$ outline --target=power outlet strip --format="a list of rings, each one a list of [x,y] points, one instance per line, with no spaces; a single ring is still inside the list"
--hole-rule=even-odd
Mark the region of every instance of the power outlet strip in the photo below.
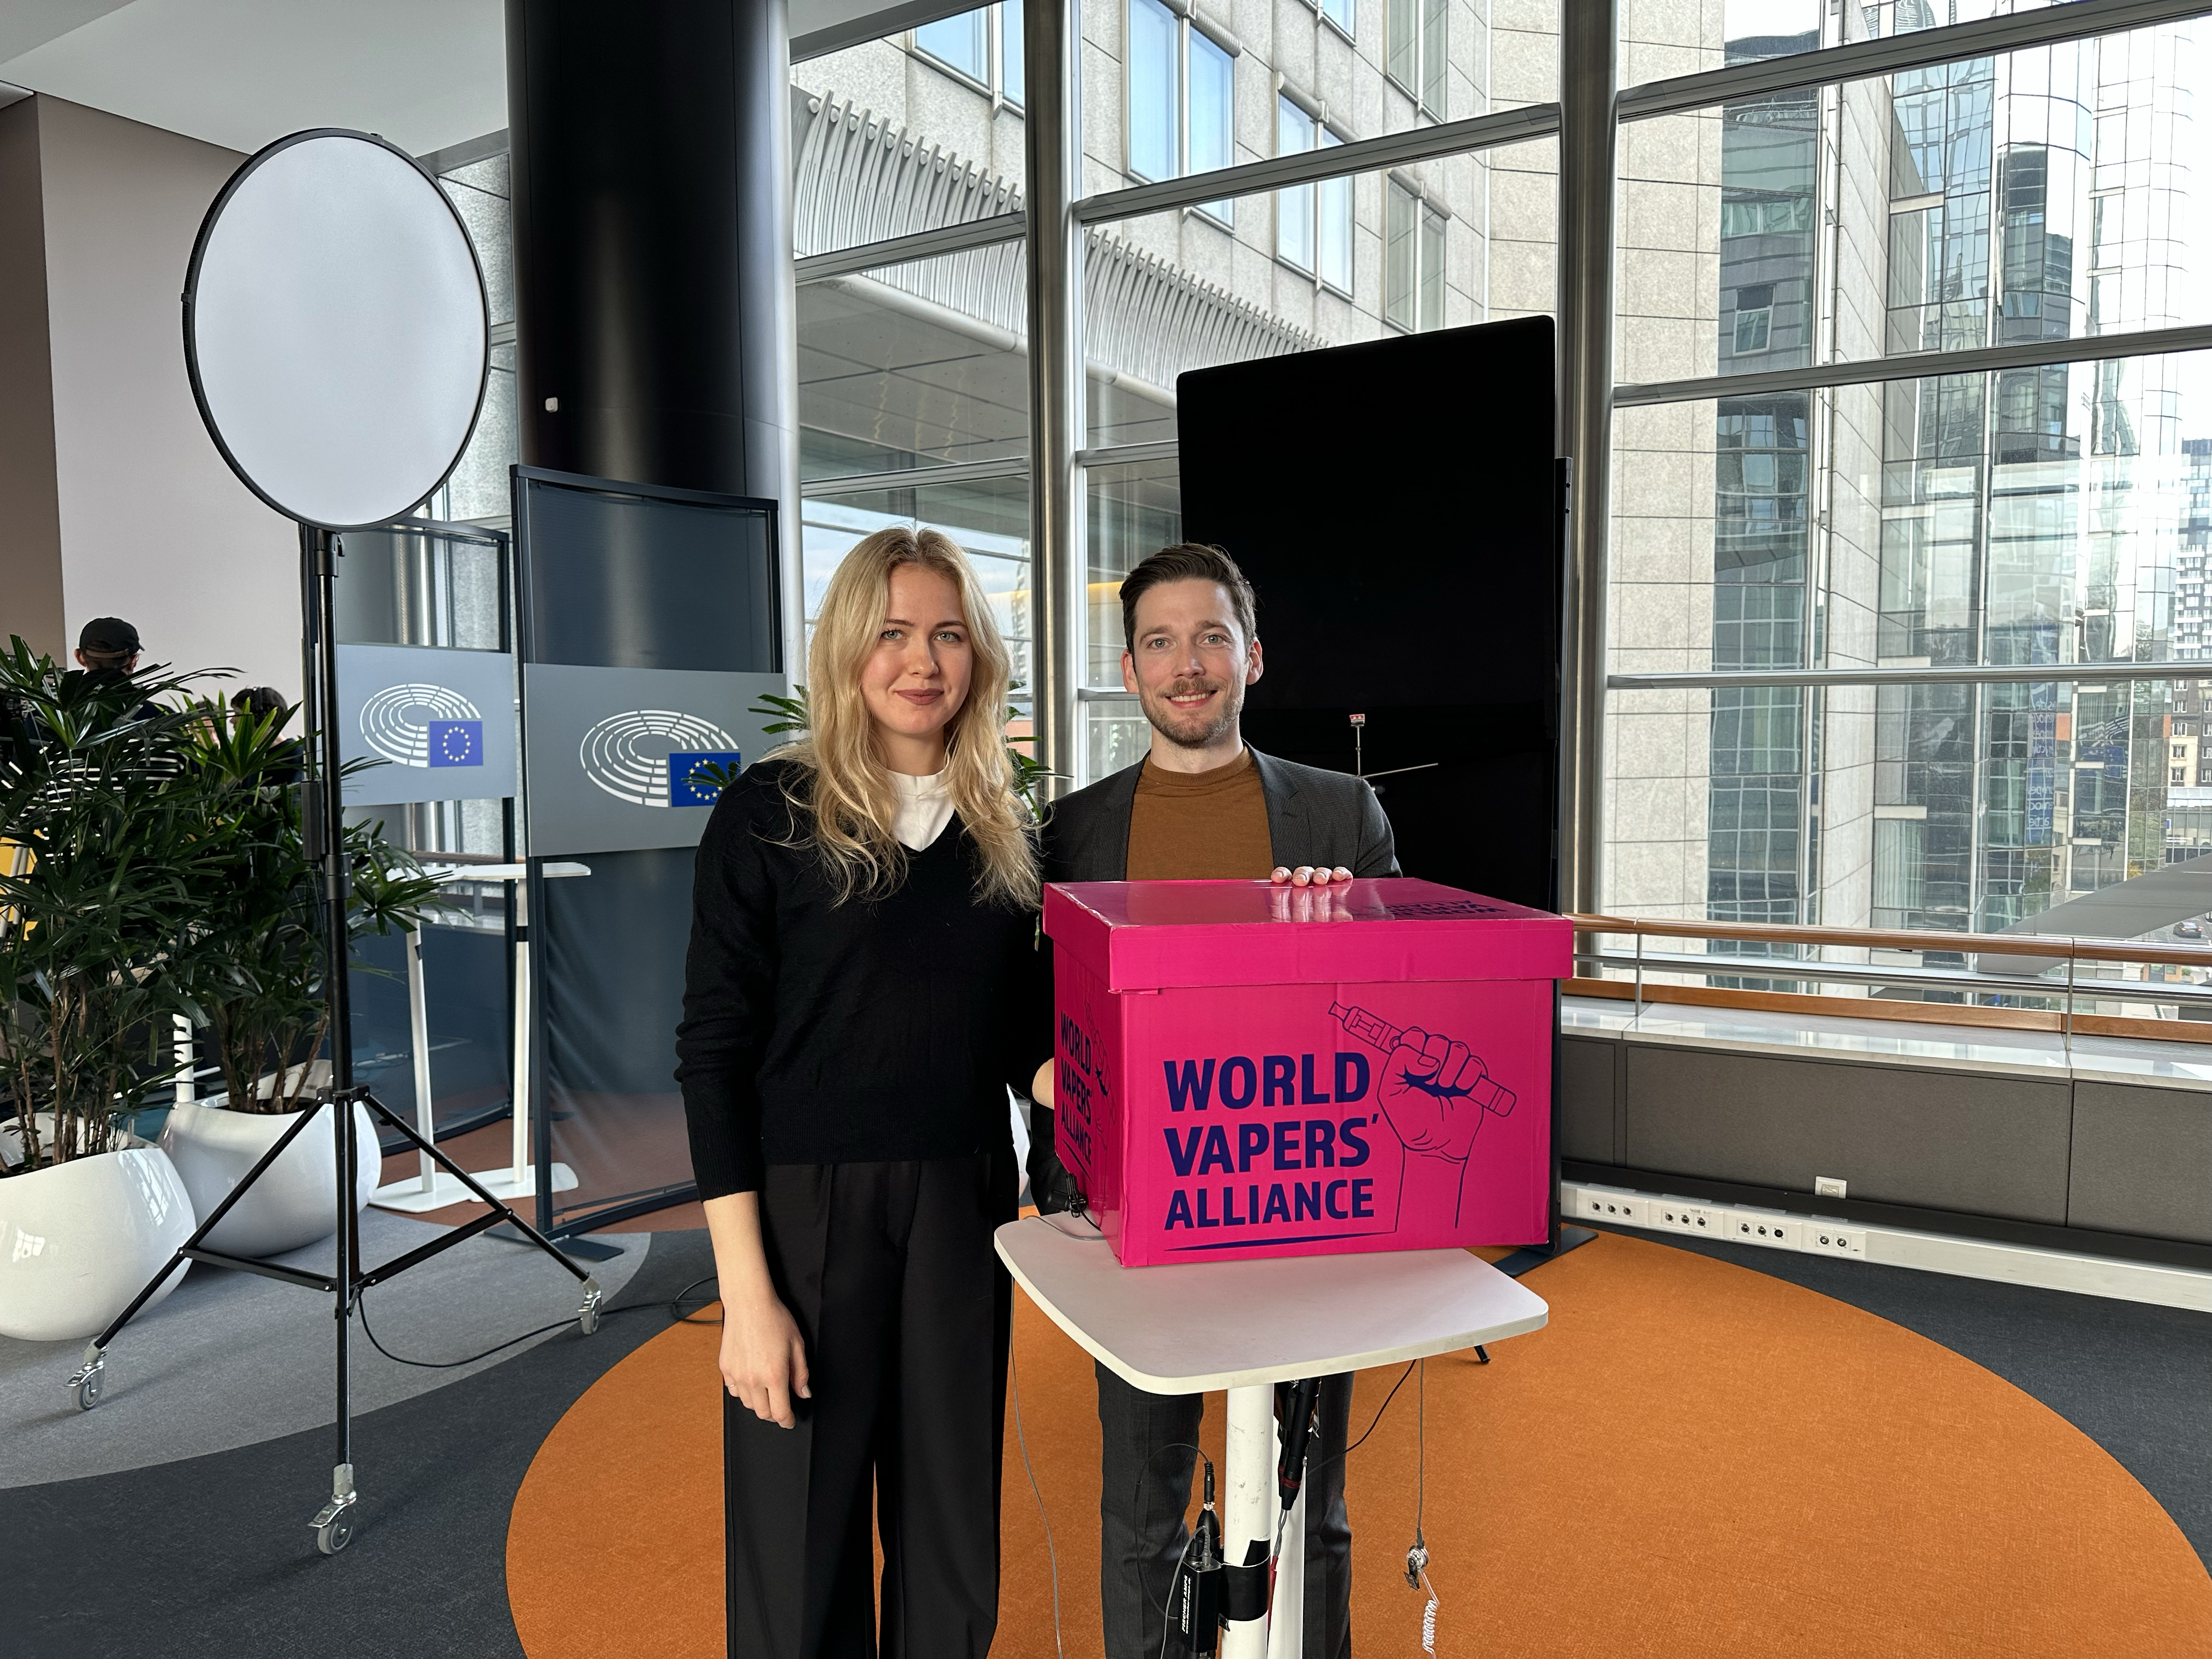
[[[1569,1188],[1574,1194],[1573,1201],[1562,1206],[1578,1218],[1642,1226],[1652,1225],[1650,1199],[1622,1190],[1596,1187]]]
[[[1750,1246],[1796,1250],[1957,1277],[2042,1288],[2212,1314],[2212,1272],[2130,1260],[1771,1210],[1700,1204],[1671,1195],[1563,1181],[1559,1195],[1562,1218],[1679,1232],[1705,1232]],[[1695,1219],[1700,1211],[1718,1219],[1701,1229]]]
[[[1662,1194],[1649,1202],[1649,1210],[1652,1224],[1662,1229],[1707,1237],[1727,1237],[1725,1212],[1721,1209]]]
[[[1805,1221],[1781,1212],[1761,1209],[1733,1209],[1726,1212],[1724,1236],[1735,1243],[1755,1246],[1796,1250],[1805,1249]]]
[[[1804,1241],[1802,1248],[1812,1253],[1861,1258],[1866,1255],[1867,1237],[1865,1230],[1855,1224],[1829,1218],[1813,1218],[1803,1224]]]

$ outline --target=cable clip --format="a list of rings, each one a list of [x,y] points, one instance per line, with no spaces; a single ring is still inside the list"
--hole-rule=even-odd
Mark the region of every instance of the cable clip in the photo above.
[[[1417,1535],[1417,1541],[1407,1552],[1405,1577],[1409,1588],[1419,1589],[1423,1572],[1430,1559],[1430,1553]]]

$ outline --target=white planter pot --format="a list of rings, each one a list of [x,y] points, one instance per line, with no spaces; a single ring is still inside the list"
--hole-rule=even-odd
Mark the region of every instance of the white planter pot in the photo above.
[[[85,1158],[0,1180],[0,1335],[31,1341],[53,1341],[94,1337],[112,1320],[189,1237],[196,1224],[189,1195],[169,1158],[156,1147],[140,1147]],[[169,1294],[187,1269],[171,1274],[149,1306]]]
[[[331,1237],[336,1230],[334,1139],[328,1111],[319,1115],[203,1242],[209,1248],[251,1259],[276,1255]],[[173,1107],[159,1141],[180,1176],[195,1214],[202,1219],[211,1214],[300,1114],[248,1114],[198,1103]],[[381,1159],[377,1134],[366,1105],[356,1104],[358,1159],[355,1209],[364,1206],[380,1182]]]

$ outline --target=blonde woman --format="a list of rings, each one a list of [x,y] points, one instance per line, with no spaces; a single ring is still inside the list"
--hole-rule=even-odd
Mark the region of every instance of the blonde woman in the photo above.
[[[865,538],[837,568],[822,603],[809,661],[810,736],[755,765],[722,793],[699,849],[678,1074],[722,1291],[729,1639],[732,1656],[799,1659],[876,1654],[870,1501],[884,1551],[881,1650],[887,1659],[982,1659],[996,1627],[998,1495],[1011,1291],[991,1249],[992,1229],[1013,1215],[1018,1188],[1005,1087],[1024,1086],[1049,1048],[1049,993],[1033,944],[1039,884],[1028,816],[1017,799],[1000,729],[1010,665],[980,586],[960,550],[938,532],[895,529]]]

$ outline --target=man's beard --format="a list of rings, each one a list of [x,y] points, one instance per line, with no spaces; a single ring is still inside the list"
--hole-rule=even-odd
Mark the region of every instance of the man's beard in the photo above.
[[[1203,680],[1177,681],[1162,691],[1145,693],[1139,701],[1149,724],[1171,743],[1188,749],[1200,750],[1213,745],[1237,726],[1241,713],[1243,687]],[[1171,696],[1209,690],[1221,692],[1219,701],[1205,712],[1188,714],[1176,709],[1168,701]]]

